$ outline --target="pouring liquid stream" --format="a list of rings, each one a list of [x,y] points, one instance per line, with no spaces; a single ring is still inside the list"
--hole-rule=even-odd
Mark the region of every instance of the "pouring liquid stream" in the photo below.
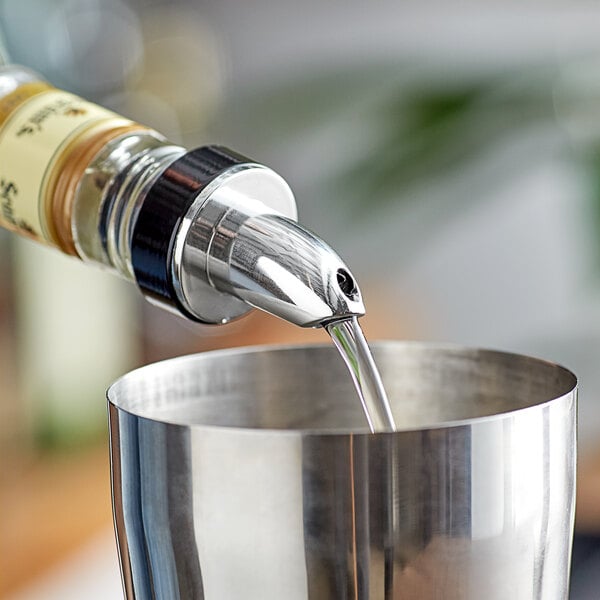
[[[327,330],[344,361],[350,373],[364,410],[371,432],[394,432],[396,428],[389,401],[376,365],[356,316],[348,319],[333,322],[326,326]]]

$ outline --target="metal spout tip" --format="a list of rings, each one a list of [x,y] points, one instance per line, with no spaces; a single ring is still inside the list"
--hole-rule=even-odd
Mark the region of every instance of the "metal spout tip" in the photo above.
[[[320,239],[291,220],[281,216],[271,214],[254,217],[247,220],[238,231],[231,249],[227,280],[229,292],[249,304],[302,327],[317,327],[339,320],[364,314],[365,310],[359,288],[349,269],[336,253]]]

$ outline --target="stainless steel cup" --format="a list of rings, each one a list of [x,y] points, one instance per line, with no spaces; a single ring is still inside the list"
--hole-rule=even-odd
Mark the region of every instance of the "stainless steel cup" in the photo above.
[[[333,347],[235,349],[184,357],[144,367],[121,378],[108,391],[110,423],[114,517],[125,592],[128,599],[290,600],[385,599],[555,600],[567,597],[574,508],[576,377],[565,368],[532,358],[491,351],[406,343],[374,344],[374,353],[390,396],[398,429],[397,433],[370,434],[348,374]]]

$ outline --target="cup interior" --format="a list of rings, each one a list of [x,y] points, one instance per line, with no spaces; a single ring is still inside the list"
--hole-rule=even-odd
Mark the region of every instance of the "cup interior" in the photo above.
[[[135,370],[115,382],[108,390],[108,400],[119,409],[153,420],[187,426],[204,426],[324,432],[368,432],[361,405],[349,375],[337,351],[331,346],[278,347],[259,347],[210,352],[167,360]],[[549,402],[571,392],[577,385],[576,377],[568,370],[556,364],[516,354],[451,346],[398,342],[372,343],[372,350],[390,400],[398,430],[430,428],[503,414]]]

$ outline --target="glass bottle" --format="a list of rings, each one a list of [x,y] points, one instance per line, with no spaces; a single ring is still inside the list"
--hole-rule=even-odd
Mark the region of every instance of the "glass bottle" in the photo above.
[[[192,319],[207,323],[225,323],[255,306],[302,326],[314,326],[365,312],[358,288],[343,261],[320,239],[296,224],[296,204],[288,184],[273,170],[223,147],[209,146],[188,150],[165,139],[157,132],[67,92],[54,88],[37,74],[20,66],[0,66],[0,225],[90,263],[101,265],[136,283],[149,300]]]

